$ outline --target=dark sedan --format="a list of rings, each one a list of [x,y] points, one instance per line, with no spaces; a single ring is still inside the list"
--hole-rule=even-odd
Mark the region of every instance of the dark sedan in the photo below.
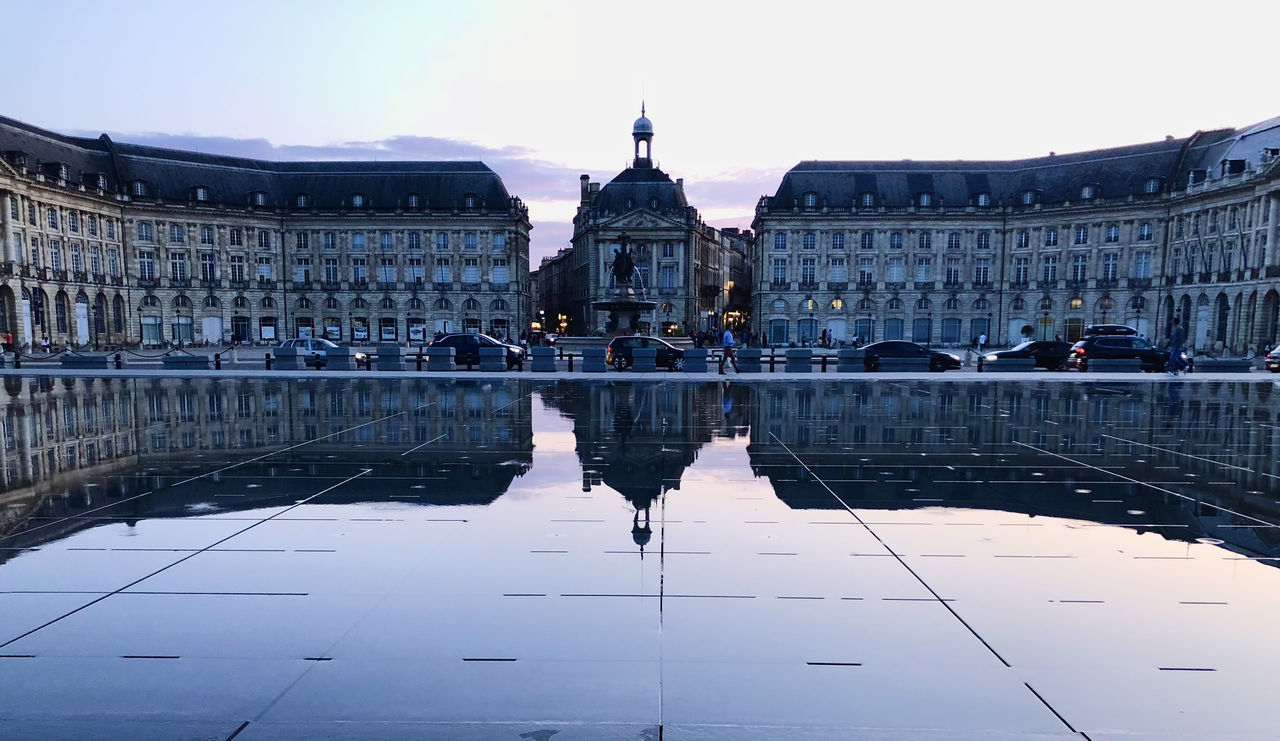
[[[455,363],[459,365],[480,364],[480,347],[501,347],[506,349],[508,370],[520,363],[524,352],[521,347],[501,342],[482,333],[464,333],[448,334],[432,340],[427,346],[432,347],[455,347]]]
[[[905,341],[882,341],[866,345],[862,348],[865,353],[864,363],[867,370],[872,371],[878,370],[881,358],[928,358],[930,370],[935,372],[962,368],[962,362],[959,356],[949,353],[929,349],[921,345]]]
[[[1149,372],[1159,372],[1165,370],[1168,364],[1169,352],[1157,348],[1144,338],[1136,335],[1104,335],[1085,336],[1073,346],[1067,364],[1081,371],[1087,370],[1090,359],[1139,359],[1142,370]]]
[[[613,365],[617,370],[624,370],[633,364],[633,350],[637,348],[656,348],[655,363],[657,367],[664,367],[674,371],[684,370],[684,351],[659,338],[653,337],[625,336],[627,337],[615,337],[608,345],[606,351],[606,363]]]
[[[1264,369],[1274,373],[1280,373],[1280,346],[1266,354],[1264,361]]]
[[[1026,341],[1010,349],[987,353],[983,358],[985,363],[994,363],[1004,359],[1016,359],[1033,358],[1035,367],[1055,370],[1062,367],[1070,354],[1072,345],[1066,342],[1054,341]]]

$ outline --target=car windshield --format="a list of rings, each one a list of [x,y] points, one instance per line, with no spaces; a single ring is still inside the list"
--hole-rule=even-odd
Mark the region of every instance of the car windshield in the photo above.
[[[1033,341],[1026,341],[1012,348],[1012,350],[1016,351],[1025,350],[1030,348],[1036,343]]]
[[[337,344],[331,341],[322,339],[316,341],[317,349],[334,349],[339,347]]]

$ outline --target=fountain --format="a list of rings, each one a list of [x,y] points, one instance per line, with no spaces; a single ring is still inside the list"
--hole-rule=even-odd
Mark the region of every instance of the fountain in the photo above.
[[[641,314],[652,312],[656,306],[656,302],[641,298],[633,286],[633,279],[638,274],[631,251],[628,250],[627,234],[619,234],[619,248],[615,251],[611,271],[614,279],[609,298],[592,302],[592,306],[599,311],[608,312],[609,317],[604,330],[607,336],[634,334],[639,330],[639,318]]]

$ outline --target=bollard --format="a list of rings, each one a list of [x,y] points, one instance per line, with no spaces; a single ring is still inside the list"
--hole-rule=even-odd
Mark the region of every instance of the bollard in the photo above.
[[[769,372],[772,373],[775,371],[776,354],[771,351],[769,358]]]
[[[416,359],[416,372],[422,372],[423,366],[423,350],[420,346]]]
[[[122,357],[120,352],[117,352],[114,357],[114,365],[116,370],[122,370]]]
[[[823,354],[821,357],[820,370],[826,373],[827,369],[828,356]]]
[[[983,355],[980,354],[977,359],[976,370],[978,372],[983,372]]]
[[[272,370],[272,356],[270,352],[265,353],[265,366],[268,371]]]
[[[214,370],[222,370],[222,358],[221,353],[214,353]],[[121,368],[120,367],[120,357],[118,353],[116,357],[117,369]]]
[[[568,371],[573,373],[573,356],[571,352],[568,356]]]
[[[719,375],[725,375],[725,361],[726,357],[724,353],[720,353],[718,361],[718,371]]]
[[[15,348],[14,355],[14,369],[21,369],[21,359],[19,354]]]

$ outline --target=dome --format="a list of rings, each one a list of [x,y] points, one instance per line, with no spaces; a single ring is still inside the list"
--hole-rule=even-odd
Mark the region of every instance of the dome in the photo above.
[[[633,126],[633,134],[653,134],[653,129],[651,121],[642,113],[642,116],[636,120]]]

